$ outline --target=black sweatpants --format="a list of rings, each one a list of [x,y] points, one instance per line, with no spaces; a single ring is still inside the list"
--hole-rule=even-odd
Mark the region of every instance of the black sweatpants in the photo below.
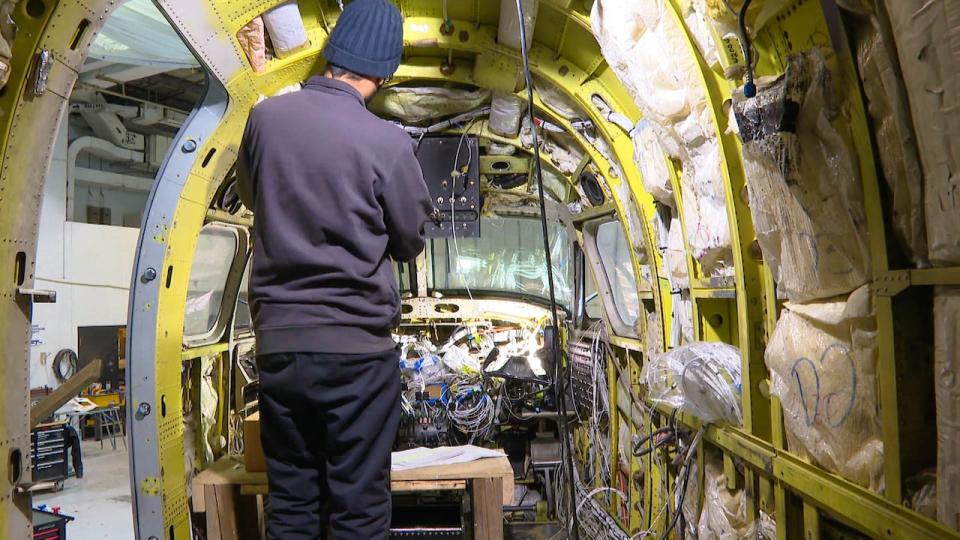
[[[259,356],[261,437],[267,465],[269,488],[268,540],[318,539],[328,523],[335,539],[384,539],[388,537],[391,518],[391,501],[389,480],[391,452],[399,424],[400,375],[398,350],[394,349],[382,353],[357,355],[306,353],[288,353]]]

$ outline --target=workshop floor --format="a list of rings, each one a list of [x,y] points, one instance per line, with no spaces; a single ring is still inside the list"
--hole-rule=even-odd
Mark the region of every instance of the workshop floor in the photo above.
[[[47,491],[34,493],[33,500],[34,507],[45,504],[49,508],[60,507],[60,513],[77,518],[67,526],[67,540],[131,540],[134,536],[130,488],[128,454],[121,441],[117,441],[117,450],[112,450],[109,443],[105,441],[102,450],[99,442],[85,440],[82,444],[84,468],[84,479],[69,478],[65,481],[63,490],[58,492]]]

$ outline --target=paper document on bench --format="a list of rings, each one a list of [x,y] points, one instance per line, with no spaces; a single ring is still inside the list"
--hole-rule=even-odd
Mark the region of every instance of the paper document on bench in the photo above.
[[[398,471],[440,465],[449,465],[469,462],[486,458],[505,457],[506,455],[503,451],[490,449],[469,445],[462,446],[429,448],[420,447],[392,453],[392,471]]]

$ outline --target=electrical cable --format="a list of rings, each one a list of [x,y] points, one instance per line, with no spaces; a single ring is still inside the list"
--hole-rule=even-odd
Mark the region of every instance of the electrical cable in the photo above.
[[[78,354],[71,349],[62,349],[55,355],[52,366],[54,374],[58,381],[62,383],[66,381],[76,373],[78,365]],[[63,365],[66,360],[68,369],[64,372]]]
[[[457,239],[455,213],[456,189],[456,181],[459,176],[464,176],[464,185],[463,192],[466,192],[473,151],[468,147],[468,160],[466,166],[466,172],[462,173],[458,170],[459,166],[459,157],[463,143],[470,129],[479,117],[474,117],[469,121],[460,137],[454,161],[454,168],[451,180],[452,181],[450,203],[451,201],[451,217],[452,237],[457,259],[457,265],[459,270],[461,258]],[[471,301],[474,299],[466,278],[466,274],[461,272],[461,276],[467,293]]]
[[[523,67],[528,97],[528,113],[533,141],[534,159],[539,195],[540,218],[544,245],[552,321],[554,328],[552,333],[554,350],[558,357],[555,366],[554,381],[562,380],[561,344],[559,337],[560,326],[557,311],[557,304],[553,274],[552,258],[546,212],[545,193],[542,168],[540,162],[539,139],[533,110],[534,106],[533,83],[530,67],[525,21],[522,0],[516,0],[517,14],[519,22],[520,40]],[[566,399],[561,385],[555,385],[563,443],[562,447],[565,455],[565,464],[573,478],[573,464],[568,434]],[[570,515],[573,522],[572,536],[574,540],[579,540],[579,523],[576,510],[576,486],[570,485],[565,487],[570,490],[569,508],[571,509]]]
[[[740,9],[738,16],[738,22],[740,33],[740,39],[743,52],[746,71],[744,90],[745,97],[752,98],[756,96],[756,86],[754,80],[754,76],[752,56],[752,48],[749,35],[746,26],[746,14],[752,0],[745,0]]]

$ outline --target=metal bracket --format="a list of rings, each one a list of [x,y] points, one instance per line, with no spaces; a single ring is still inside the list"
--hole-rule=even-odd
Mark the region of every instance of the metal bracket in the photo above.
[[[876,276],[873,283],[875,294],[881,297],[894,297],[912,285],[910,271],[889,271]]]
[[[31,289],[22,287],[17,289],[17,295],[31,297],[32,303],[56,303],[57,297],[56,291],[48,290]]]

